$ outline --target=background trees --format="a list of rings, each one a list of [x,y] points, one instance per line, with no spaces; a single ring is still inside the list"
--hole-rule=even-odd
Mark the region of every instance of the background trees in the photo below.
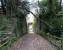
[[[0,26],[3,26],[3,29],[6,28],[6,26],[5,28],[3,23],[7,23],[5,25],[7,26],[7,24],[11,25],[11,23],[13,23],[13,19],[12,21],[11,18],[15,17],[14,20],[16,17],[17,23],[16,21],[16,25],[13,31],[15,31],[13,33],[15,33],[16,37],[17,35],[18,37],[22,35],[22,33],[26,33],[27,32],[27,28],[26,17],[27,14],[31,13],[36,17],[34,18],[39,19],[37,21],[39,22],[34,25],[36,25],[37,24],[39,28],[39,33],[41,31],[46,33],[47,35],[48,33],[51,34],[53,36],[60,38],[62,37],[63,33],[63,9],[62,0],[46,0],[38,1],[40,0],[37,1],[38,5],[38,6],[40,9],[40,13],[35,14],[31,11],[30,10],[30,3],[26,0],[27,1],[19,0],[1,0],[2,8],[3,11],[6,16],[5,15],[6,18],[3,17],[2,19],[2,16],[0,20],[2,21],[2,20],[6,22],[0,22],[1,23]],[[14,35],[12,34],[11,33],[12,36],[8,36],[11,38],[13,35],[14,38]],[[19,32],[19,34],[17,33],[16,32]],[[3,35],[1,34],[0,33],[1,36],[0,37]],[[9,22],[7,22],[8,20]],[[12,22],[10,22],[11,20]],[[25,32],[24,30],[25,28]],[[2,39],[4,39],[3,37]],[[7,37],[7,34],[6,35]]]
[[[38,21],[39,21],[40,35],[42,35],[43,36],[44,33],[44,36],[47,36],[47,34],[50,41],[61,49],[60,50],[62,49],[62,45],[63,43],[62,43],[62,37],[63,37],[63,22],[62,21],[63,21],[62,17],[63,18],[63,12],[62,11],[63,11],[63,8],[62,7],[63,5],[62,5],[62,0],[43,0],[42,2],[39,2],[39,7],[40,7],[40,14],[39,14],[39,20]],[[43,33],[43,32],[45,32]],[[42,33],[41,33],[42,32]],[[57,37],[58,37],[58,38]],[[61,38],[61,39],[60,38]],[[52,41],[53,40],[53,41]],[[55,42],[54,42],[55,41]]]
[[[3,1],[4,0],[1,0],[2,5],[2,9],[5,14],[4,16],[4,14],[0,16],[0,20],[1,18],[0,23],[0,48],[1,50],[5,50],[6,49],[7,50],[7,47],[11,45],[11,43],[13,43],[16,39],[17,41],[17,38],[21,37],[25,34],[27,34],[27,28],[26,15],[30,12],[28,12],[24,9],[28,9],[29,11],[28,2],[26,1],[19,0],[21,1],[17,0],[5,0],[5,5]]]
[[[39,16],[40,19],[44,20],[47,23],[45,27],[47,27],[47,28],[45,28],[45,32],[50,32],[52,34],[56,35],[56,36],[60,36],[61,33],[61,22],[63,21],[61,19],[62,19],[62,15],[59,15],[59,13],[61,14],[60,12],[62,11],[62,6],[61,6],[61,3],[62,1],[60,0],[59,2],[58,0],[55,1],[54,0],[44,0],[44,1],[42,1],[41,3],[38,4],[40,5],[40,10],[41,10],[41,12]],[[40,29],[42,27],[43,24],[41,24],[42,22],[40,22]],[[59,16],[58,15],[59,15]],[[50,27],[51,26],[51,27]]]

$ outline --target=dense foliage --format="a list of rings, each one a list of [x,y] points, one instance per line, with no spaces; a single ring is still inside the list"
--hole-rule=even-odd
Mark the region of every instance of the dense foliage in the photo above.
[[[62,0],[46,0],[38,1],[40,0],[37,1],[38,5],[38,6],[40,9],[40,14],[38,11],[38,15],[33,13],[33,12],[30,11],[30,3],[26,0],[25,1],[19,0],[0,0],[2,5],[1,7],[3,11],[3,14],[5,15],[0,16],[0,46],[1,50],[3,46],[5,48],[4,46],[6,46],[10,45],[13,41],[19,37],[20,37],[24,34],[27,33],[27,28],[26,15],[30,13],[34,14],[32,15],[35,16],[36,19],[34,20],[38,20],[34,22],[34,26],[32,26],[40,30],[38,31],[42,33],[39,34],[44,35],[42,34],[48,35],[48,32],[51,36],[52,34],[52,37],[55,37],[54,41],[56,42],[56,39],[58,41],[62,40],[59,38],[63,38],[62,35],[63,37],[63,9]],[[36,27],[36,25],[39,27],[39,28]],[[61,43],[60,45],[62,45]],[[37,16],[39,17],[36,17]],[[12,30],[9,30],[10,29]],[[58,40],[59,39],[61,40]]]
[[[7,0],[4,2],[4,0],[1,0],[2,6],[0,9],[2,8],[3,11],[3,15],[0,14],[1,16],[0,16],[0,48],[1,50],[7,50],[8,47],[10,46],[14,41],[23,36],[23,35],[27,33],[27,23],[26,23],[26,16],[29,12],[26,11],[24,8],[30,9],[28,7],[26,7],[28,3],[27,1],[23,1],[22,2],[18,0]],[[6,3],[4,4],[4,3]]]
[[[44,0],[40,2],[39,0],[40,13],[39,16],[39,21],[38,19],[39,23],[40,35],[44,35],[43,34],[46,36],[48,35],[50,41],[54,44],[60,48],[60,50],[63,48],[60,46],[63,46],[62,43],[63,45],[62,41],[63,35],[63,9],[62,0]],[[41,33],[42,32],[43,32],[45,33]],[[53,41],[51,40],[54,39]],[[55,42],[54,43],[54,41],[55,41]],[[58,42],[58,43],[57,44],[57,42]]]
[[[63,21],[62,17],[63,18],[63,15],[62,16],[63,12],[62,12],[62,8],[60,7],[61,4],[59,4],[60,2],[58,0],[57,1],[53,1],[53,0],[48,0],[49,1],[45,0],[40,3],[40,10],[42,10],[40,14],[39,17],[41,19],[42,18],[42,20],[44,20],[45,22],[47,22],[45,23],[46,25],[45,27],[47,26],[47,28],[45,29],[45,32],[48,32],[51,33],[52,35],[58,36],[58,37],[61,36],[62,32],[63,29],[62,29],[63,25],[62,25],[63,24],[62,21]],[[41,5],[43,5],[41,6]],[[42,4],[41,4],[42,3]],[[60,9],[61,8],[61,9]],[[46,23],[47,23],[47,24]],[[41,28],[41,27],[40,27]]]

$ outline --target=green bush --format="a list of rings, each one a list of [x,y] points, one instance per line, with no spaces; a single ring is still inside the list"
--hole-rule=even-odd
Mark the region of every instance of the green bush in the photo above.
[[[56,37],[61,37],[61,35],[63,31],[63,21],[62,23],[63,19],[62,20],[63,17],[58,18],[60,17],[55,18],[57,17],[50,19],[50,25],[53,26],[48,28],[50,33],[53,35],[58,36]]]

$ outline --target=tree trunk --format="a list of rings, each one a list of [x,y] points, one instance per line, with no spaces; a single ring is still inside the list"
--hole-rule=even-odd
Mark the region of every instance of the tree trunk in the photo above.
[[[60,12],[62,8],[61,3],[62,5],[62,0],[60,0]]]
[[[4,15],[5,13],[6,15],[6,12],[4,2],[5,1],[1,0],[2,7]]]

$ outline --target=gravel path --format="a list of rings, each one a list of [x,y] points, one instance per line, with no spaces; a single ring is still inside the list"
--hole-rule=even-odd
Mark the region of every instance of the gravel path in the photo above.
[[[28,35],[24,35],[22,39],[20,39],[12,45],[10,49],[7,50],[57,50],[59,49],[55,49],[57,48],[52,45],[51,46],[51,42],[50,44],[47,40],[40,36],[35,34],[26,34]]]

